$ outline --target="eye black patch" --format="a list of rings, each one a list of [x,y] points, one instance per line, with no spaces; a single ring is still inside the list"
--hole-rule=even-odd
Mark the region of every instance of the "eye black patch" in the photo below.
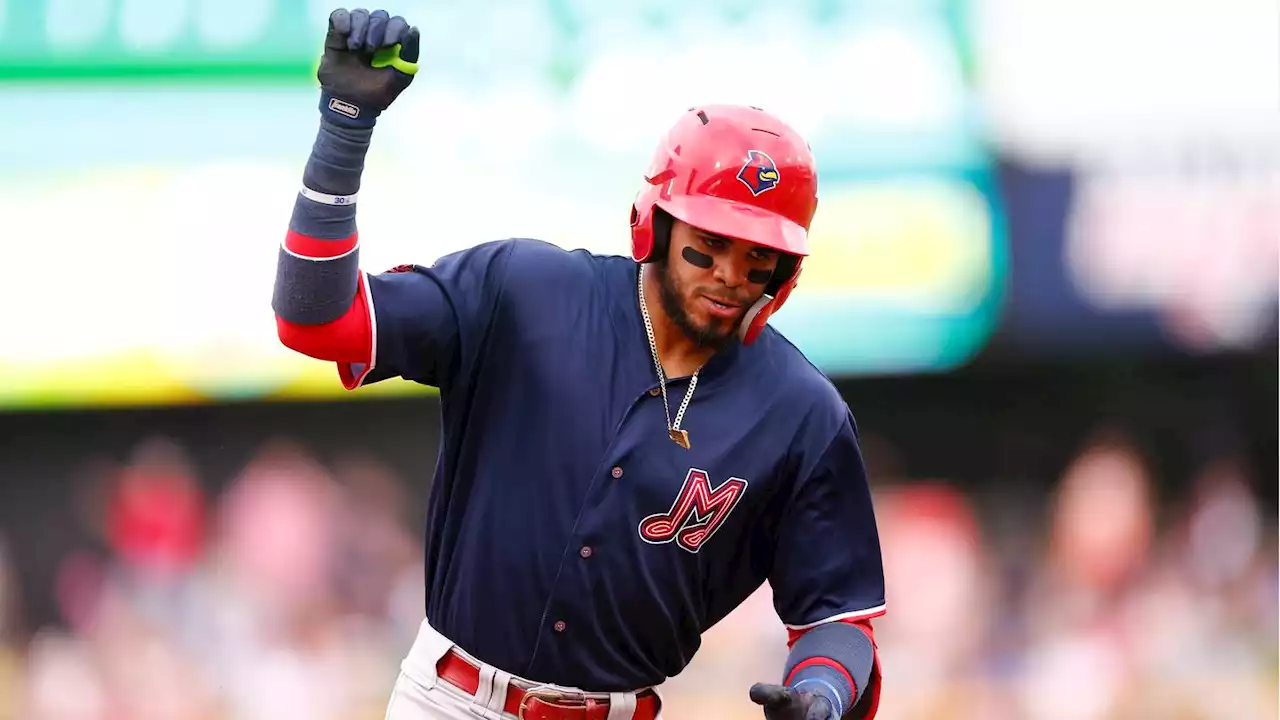
[[[710,256],[700,252],[687,245],[682,251],[682,256],[689,264],[702,269],[708,269],[712,267],[714,263],[714,259]]]
[[[747,281],[753,284],[767,284],[773,275],[773,270],[755,269],[747,272]]]

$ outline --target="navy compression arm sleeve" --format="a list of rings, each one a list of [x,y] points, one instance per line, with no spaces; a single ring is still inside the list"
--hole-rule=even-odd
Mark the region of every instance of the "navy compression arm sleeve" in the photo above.
[[[355,201],[373,128],[352,128],[339,125],[327,118],[322,120],[303,175],[303,188],[297,197],[284,243],[279,251],[272,307],[278,317],[291,324],[305,326],[326,324],[341,318],[351,307],[357,291],[359,270]]]
[[[868,686],[875,659],[875,649],[869,637],[855,625],[842,622],[828,622],[809,630],[795,641],[788,656],[784,672],[784,684],[826,695],[832,701],[839,715],[843,716],[854,706]]]

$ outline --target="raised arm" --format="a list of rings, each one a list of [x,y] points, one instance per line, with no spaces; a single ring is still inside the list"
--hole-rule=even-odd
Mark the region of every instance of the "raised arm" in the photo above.
[[[331,13],[318,75],[320,83],[320,123],[278,259],[272,304],[281,343],[306,356],[337,363],[343,385],[350,389],[395,376],[431,385],[445,385],[471,341],[471,331],[493,308],[508,248],[504,243],[488,243],[441,259],[431,267],[406,265],[375,275],[360,271],[356,208],[364,164],[378,116],[410,85],[417,72],[420,33],[403,18],[381,11],[339,9]]]
[[[342,363],[363,363],[373,352],[372,324],[364,277],[360,274],[356,205],[365,160],[378,115],[414,80],[420,34],[401,17],[390,17],[385,11],[339,10],[331,12],[318,77],[321,85],[319,129],[305,168],[285,239],[280,248],[272,303],[281,343],[311,357]]]

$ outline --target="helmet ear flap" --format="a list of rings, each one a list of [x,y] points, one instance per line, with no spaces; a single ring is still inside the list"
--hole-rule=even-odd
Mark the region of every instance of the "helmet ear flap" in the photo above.
[[[653,255],[653,228],[651,220],[653,207],[649,206],[646,210],[642,210],[642,206],[633,203],[631,207],[630,222],[633,260],[639,263],[647,262]]]
[[[646,211],[636,204],[631,207],[630,223],[632,238],[632,255],[634,260],[641,263],[659,262],[667,258],[673,224],[673,217],[667,212],[656,205],[650,205]]]
[[[748,310],[739,327],[739,338],[744,345],[750,345],[761,333],[772,315],[782,307],[797,284],[801,270],[800,258],[793,256],[783,256],[780,260],[773,279],[760,299]],[[782,264],[784,259],[789,261],[789,270]]]

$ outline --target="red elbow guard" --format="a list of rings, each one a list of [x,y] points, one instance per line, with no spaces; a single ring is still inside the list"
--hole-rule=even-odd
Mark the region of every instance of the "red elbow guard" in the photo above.
[[[340,363],[361,363],[368,362],[372,352],[372,322],[370,316],[370,306],[367,299],[366,276],[362,272],[358,279],[358,286],[354,300],[345,314],[333,321],[317,325],[300,325],[276,316],[277,331],[280,342],[290,349],[313,358]]]

